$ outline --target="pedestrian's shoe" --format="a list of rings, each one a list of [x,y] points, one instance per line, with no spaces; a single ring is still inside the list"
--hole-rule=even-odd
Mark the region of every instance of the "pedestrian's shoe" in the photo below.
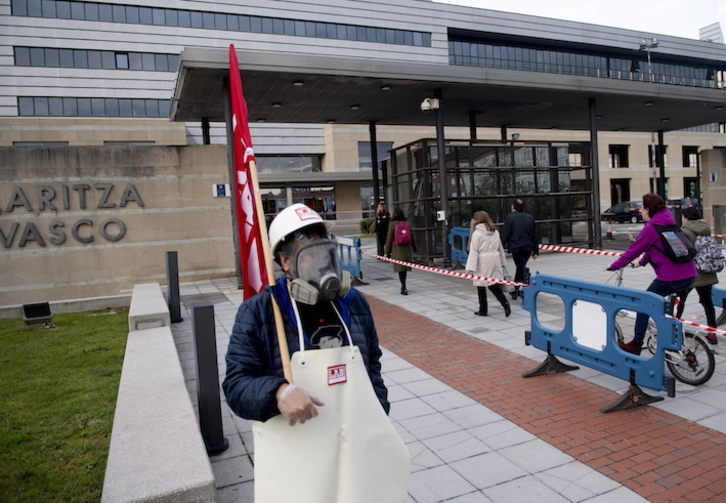
[[[717,345],[718,343],[717,336],[713,333],[707,333],[706,335],[705,333],[705,337],[709,343],[713,345]]]
[[[475,311],[474,314],[478,316],[487,316],[487,311],[479,310],[480,311]]]
[[[401,295],[408,295],[407,289],[403,288],[401,290]]]
[[[505,313],[505,317],[509,317],[511,313],[511,307],[509,303],[508,302],[504,304],[503,305]]]
[[[634,339],[626,343],[619,343],[619,347],[624,351],[631,353],[631,354],[640,355],[643,343],[643,341],[637,341]]]

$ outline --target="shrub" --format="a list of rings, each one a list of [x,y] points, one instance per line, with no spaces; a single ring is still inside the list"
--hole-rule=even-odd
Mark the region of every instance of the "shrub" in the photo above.
[[[375,218],[366,218],[361,220],[359,224],[361,233],[366,235],[375,233]]]

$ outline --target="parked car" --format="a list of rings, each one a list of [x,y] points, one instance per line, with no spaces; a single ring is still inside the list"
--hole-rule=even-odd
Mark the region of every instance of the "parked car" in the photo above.
[[[616,204],[601,214],[601,220],[605,221],[626,222],[637,223],[643,221],[640,211],[643,207],[642,201],[625,201]]]
[[[701,211],[702,211],[702,205],[699,199],[695,198],[690,198],[684,197],[682,198],[668,199],[666,202],[666,206],[669,208],[678,208],[682,210],[688,207],[694,207]]]

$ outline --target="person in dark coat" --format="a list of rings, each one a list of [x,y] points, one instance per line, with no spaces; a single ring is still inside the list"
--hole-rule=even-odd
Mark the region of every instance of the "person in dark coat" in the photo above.
[[[377,241],[377,252],[379,255],[383,255],[388,232],[389,225],[391,218],[391,216],[383,202],[380,202],[377,207],[375,218],[375,230]]]
[[[712,286],[719,282],[716,272],[706,273],[697,271],[697,275],[691,288],[681,295],[676,317],[681,318],[685,307],[686,300],[691,290],[695,289],[699,297],[699,301],[703,307],[705,312],[708,326],[713,328],[717,328],[715,309],[712,298]],[[689,207],[682,210],[682,224],[681,229],[686,236],[695,244],[698,236],[711,236],[711,230],[707,222],[701,219],[701,213],[697,208]],[[712,344],[719,344],[716,335],[712,333],[707,333],[706,338]]]
[[[396,207],[388,231],[385,248],[385,256],[398,260],[411,263],[413,262],[413,255],[417,250],[413,234],[411,236],[411,244],[405,245],[397,245],[394,241],[396,225],[401,222],[407,222],[401,207]],[[409,266],[393,263],[393,271],[398,273],[402,295],[408,295],[406,286],[407,272],[411,270]]]
[[[329,347],[338,340],[337,346],[347,345],[343,323],[348,328],[353,344],[359,348],[375,393],[383,409],[388,413],[390,406],[381,372],[381,351],[370,307],[362,294],[334,274],[323,275],[324,279],[316,278],[303,270],[305,261],[316,261],[315,271],[323,269],[325,255],[336,256],[337,245],[331,241],[332,247],[320,242],[328,239],[327,231],[332,222],[325,221],[314,211],[302,204],[295,204],[282,211],[270,225],[271,249],[276,261],[282,266],[285,276],[241,304],[236,316],[226,356],[226,376],[222,385],[227,402],[234,413],[244,418],[263,422],[282,413],[292,427],[296,422],[302,423],[317,416],[317,407],[324,405],[304,390],[290,385],[284,376],[271,299],[276,299],[282,313],[286,339],[290,355],[300,349],[298,328],[303,330],[305,349]],[[303,247],[310,248],[311,254],[303,256],[301,251]],[[328,264],[328,272],[336,272],[336,264]],[[296,309],[299,315],[300,327],[297,320]]]
[[[516,269],[514,281],[522,283],[525,281],[525,275],[526,265],[530,257],[537,260],[540,241],[539,233],[534,218],[523,211],[524,205],[522,199],[515,199],[510,206],[511,213],[506,217],[501,234],[503,245],[512,256]],[[514,300],[523,294],[517,285],[511,295]]]

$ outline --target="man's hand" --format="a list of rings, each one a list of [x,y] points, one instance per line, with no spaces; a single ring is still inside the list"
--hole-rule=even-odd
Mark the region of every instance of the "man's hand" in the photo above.
[[[536,260],[538,258],[539,254],[535,253],[532,256],[533,260]]]
[[[287,421],[290,426],[294,426],[298,422],[302,424],[318,415],[316,406],[324,406],[323,402],[317,398],[310,395],[305,391],[293,385],[285,383],[279,388],[276,394],[278,408]]]

